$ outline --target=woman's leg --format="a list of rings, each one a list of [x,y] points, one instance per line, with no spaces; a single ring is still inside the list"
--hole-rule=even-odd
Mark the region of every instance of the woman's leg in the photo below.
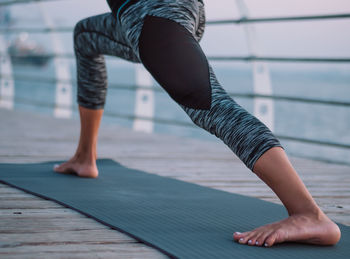
[[[98,132],[100,123],[103,113],[103,109],[89,109],[79,105],[80,122],[81,126],[80,131],[80,137],[78,146],[76,151],[72,158],[66,162],[59,165],[55,165],[54,170],[60,173],[73,173],[79,176],[84,177],[96,178],[98,175],[98,170],[96,165],[97,153],[96,147],[97,145]]]
[[[280,199],[288,211],[289,217],[281,221],[266,225],[250,231],[242,233],[234,233],[234,239],[242,244],[262,246],[272,246],[273,244],[288,241],[296,241],[306,243],[322,245],[331,245],[336,244],[339,240],[341,235],[339,227],[326,216],[317,205],[294,169],[283,149],[277,147],[273,147],[266,152],[256,161],[253,171],[261,179],[273,190]]]
[[[96,151],[98,132],[105,102],[107,89],[107,76],[104,57],[103,54],[114,55],[133,62],[139,62],[132,50],[128,47],[115,19],[111,13],[99,15],[87,18],[77,23],[74,32],[74,46],[77,64],[78,92],[77,100],[79,105],[80,120],[81,124],[79,144],[73,157],[66,162],[54,167],[55,171],[61,173],[74,173],[79,176],[96,178],[98,175],[98,170],[96,164],[97,153]]]
[[[222,88],[198,43],[187,30],[175,22],[162,17],[146,16],[139,40],[139,52],[141,61],[159,83],[190,117],[195,124],[220,138],[236,155],[274,191],[284,204],[289,214],[288,218],[279,222],[273,223],[242,234],[235,233],[233,238],[243,244],[271,246],[276,243],[290,241],[324,245],[331,245],[337,243],[340,237],[340,229],[320,209],[315,202],[290,163],[280,143],[268,128],[260,121],[236,103]]]
[[[247,244],[260,245],[267,243],[269,247],[275,243],[287,241],[298,241],[310,243],[333,244],[339,240],[340,235],[339,228],[322,213],[310,195],[292,167],[279,142],[264,124],[247,112],[228,96],[216,79],[214,72],[207,62],[197,41],[193,40],[184,27],[178,27],[174,24],[170,24],[167,19],[148,18],[146,24],[134,22],[141,16],[145,6],[140,6],[141,13],[137,15],[138,5],[128,10],[135,16],[125,16],[123,21],[127,24],[135,24],[127,33],[134,50],[138,55],[138,48],[144,65],[175,101],[179,103],[195,124],[203,128],[223,140],[241,160],[267,184],[273,189],[286,207],[290,216],[285,220],[265,226],[249,232],[234,236],[235,240],[242,239],[240,243]],[[160,13],[154,7],[155,13],[175,18],[185,16],[178,16],[173,10],[165,11],[170,6],[164,5]],[[182,11],[187,2],[182,2],[177,11]],[[140,46],[137,44],[142,25],[144,25],[140,39]],[[193,26],[190,21],[187,28]]]

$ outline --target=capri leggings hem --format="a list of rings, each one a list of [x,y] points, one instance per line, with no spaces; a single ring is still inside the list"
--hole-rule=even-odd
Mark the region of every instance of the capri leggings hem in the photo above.
[[[94,104],[92,104],[94,105],[90,104],[80,101],[79,98],[77,102],[79,106],[89,109],[94,110],[104,109],[105,104],[98,105]]]
[[[250,160],[249,164],[246,166],[253,172],[255,171],[253,170],[256,163],[260,158],[263,155],[269,150],[272,148],[277,147],[281,147],[284,151],[284,147],[280,144],[274,144],[272,145],[267,145],[260,149],[259,152],[255,153],[252,160]]]

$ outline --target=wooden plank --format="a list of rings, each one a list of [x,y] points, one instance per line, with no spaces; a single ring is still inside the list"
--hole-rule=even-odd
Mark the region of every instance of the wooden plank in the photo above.
[[[27,242],[27,243],[9,245],[3,245],[0,250],[0,257],[6,258],[10,255],[16,258],[37,258],[37,254],[45,254],[47,258],[52,258],[53,253],[60,254],[61,257],[71,258],[72,255],[78,255],[82,258],[105,258],[104,254],[110,255],[114,254],[114,257],[123,258],[165,258],[165,256],[160,254],[156,251],[153,251],[144,245],[136,243],[125,243],[121,244],[110,242],[110,244],[93,243],[85,242],[84,243],[80,242],[75,243],[65,242],[61,243],[45,242],[40,243],[36,242]]]
[[[0,235],[0,243],[4,244],[9,240],[14,240],[18,243],[28,242],[28,240],[34,241],[39,243],[46,242],[84,242],[100,242],[100,243],[112,241],[118,243],[140,243],[129,236],[110,229],[100,228],[102,229],[89,229],[73,230],[69,229],[67,230],[53,231],[32,233],[5,233]]]
[[[110,229],[76,212],[49,201],[41,199],[4,185],[0,184],[0,257],[11,258],[100,258],[159,258],[164,256],[160,253],[139,243],[126,235]],[[99,158],[112,158],[125,166],[222,190],[246,195],[281,204],[275,194],[254,174],[224,145],[217,140],[209,141],[201,141],[172,136],[139,133],[114,125],[102,124],[99,136]],[[0,162],[36,162],[68,159],[74,152],[79,136],[79,121],[60,120],[24,112],[0,110],[0,121],[5,122],[0,124]],[[291,162],[317,202],[327,215],[338,222],[350,225],[350,166],[323,163],[302,158],[290,157]]]
[[[46,258],[55,259],[94,259],[98,258],[109,259],[121,258],[124,259],[147,258],[167,258],[153,251],[149,251],[140,253],[134,253],[134,247],[129,247],[129,250],[121,255],[117,252],[103,251],[94,252],[88,251],[83,252],[79,251],[75,251],[75,253],[65,253],[65,251],[53,252],[55,251],[45,252],[37,252],[17,254],[13,255],[11,254],[7,254],[3,258],[10,259],[48,259]]]
[[[14,217],[2,218],[0,225],[0,234],[11,233],[32,233],[53,232],[57,231],[78,230],[84,230],[103,229],[108,228],[100,224],[96,224],[96,222],[91,219],[85,218],[79,218],[71,217],[70,219],[54,218],[55,219],[42,217],[41,216],[40,220],[35,220],[32,218],[21,219],[18,214]]]
[[[47,209],[40,208],[38,209],[27,209],[29,208],[21,209],[1,209],[0,212],[0,220],[2,216],[3,217],[11,215],[11,216],[16,217],[13,215],[19,215],[37,217],[42,217],[40,216],[47,217],[63,217],[61,218],[68,217],[77,216],[86,217],[81,214],[73,210],[66,208],[59,207],[52,209],[53,208]]]
[[[34,199],[29,202],[25,200],[20,200],[15,203],[12,201],[1,201],[0,204],[0,209],[22,209],[31,208],[29,209],[42,208],[49,209],[56,208],[60,208],[61,206],[55,203],[45,200]]]

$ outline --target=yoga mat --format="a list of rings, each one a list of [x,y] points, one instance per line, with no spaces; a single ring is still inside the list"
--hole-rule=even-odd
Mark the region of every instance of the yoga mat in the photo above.
[[[242,245],[233,241],[232,236],[234,231],[244,232],[265,224],[283,219],[288,215],[283,206],[250,197],[217,190],[124,167],[113,160],[101,159],[97,161],[100,173],[99,179],[80,178],[74,175],[64,175],[56,173],[52,170],[54,164],[63,162],[58,161],[30,164],[0,164],[0,178],[2,182],[41,197],[50,199],[89,216],[106,225],[123,232],[161,251],[170,257],[187,258],[285,258],[318,258],[350,258],[350,227],[340,224],[342,235],[341,241],[336,246],[321,246],[291,243],[278,244],[270,248]]]

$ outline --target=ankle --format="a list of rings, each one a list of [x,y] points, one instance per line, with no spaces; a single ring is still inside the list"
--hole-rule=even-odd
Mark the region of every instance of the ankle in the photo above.
[[[326,218],[328,218],[320,208],[317,205],[309,208],[304,207],[302,210],[299,211],[295,211],[288,214],[291,216],[298,215],[303,215],[308,216],[314,218],[318,220],[322,220]]]
[[[74,157],[77,162],[84,163],[95,163],[97,158],[96,152],[89,150],[85,151],[79,150],[77,150],[75,155],[74,156]]]

